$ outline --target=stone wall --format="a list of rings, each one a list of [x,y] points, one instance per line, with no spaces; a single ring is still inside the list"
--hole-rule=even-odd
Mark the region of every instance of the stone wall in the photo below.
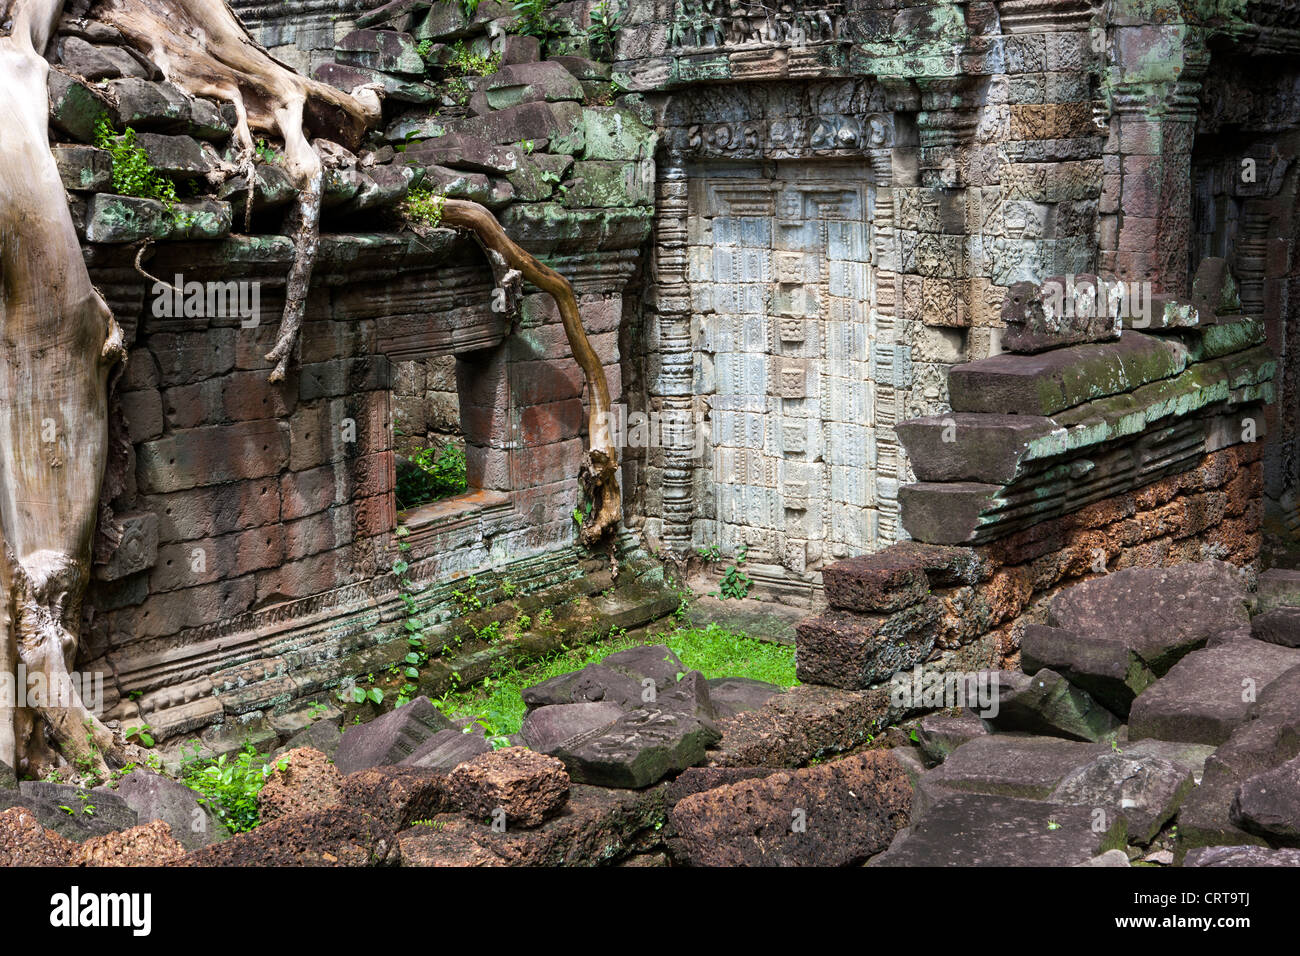
[[[675,553],[718,543],[726,554],[747,546],[751,575],[787,599],[808,599],[826,564],[906,538],[898,491],[916,477],[898,438],[898,423],[950,409],[948,369],[1003,351],[1002,301],[1016,282],[1098,272],[1126,282],[1159,311],[1161,295],[1187,295],[1204,257],[1220,257],[1250,290],[1245,310],[1262,321],[1273,354],[1285,358],[1289,279],[1296,254],[1287,198],[1294,194],[1287,130],[1296,95],[1286,59],[1299,39],[1286,4],[1148,6],[1026,0],[940,4],[868,0],[796,3],[774,11],[702,0],[635,0],[616,48],[615,76],[646,97],[660,132],[658,211],[649,291],[638,327],[645,363],[643,407],[690,418],[704,434],[702,456],[689,443],[646,455],[640,492],[649,539]],[[1296,485],[1289,371],[1267,457],[1271,497]],[[1234,149],[1258,155],[1258,185],[1233,184],[1199,144],[1222,129],[1225,162]],[[860,196],[861,206],[807,204],[821,180]],[[1263,57],[1278,70],[1217,70]],[[825,246],[851,233],[862,235],[861,250]],[[1212,209],[1244,202],[1251,211],[1215,215]],[[773,217],[773,239],[757,224]]]
[[[198,734],[207,744],[237,744],[244,727],[294,729],[312,700],[330,700],[340,680],[394,665],[407,652],[399,578],[409,579],[426,620],[446,623],[460,612],[451,592],[473,571],[485,585],[507,576],[521,595],[587,575],[602,562],[576,550],[577,471],[586,442],[585,386],[551,298],[527,286],[503,307],[478,244],[445,228],[403,228],[400,203],[419,184],[489,204],[523,244],[572,280],[591,343],[606,367],[613,399],[621,397],[620,327],[625,291],[649,225],[653,137],[633,113],[614,105],[585,107],[583,81],[523,43],[502,75],[471,79],[482,97],[503,88],[514,110],[442,97],[439,70],[410,76],[414,39],[390,28],[351,31],[336,40],[313,27],[354,8],[287,8],[259,26],[313,51],[318,38],[350,61],[317,71],[350,88],[354,70],[385,79],[399,91],[386,102],[388,132],[352,152],[328,147],[321,240],[296,359],[282,385],[266,380],[294,247],[282,228],[295,191],[265,148],[258,165],[250,232],[243,233],[247,180],[227,175],[219,188],[206,185],[232,158],[232,111],[163,83],[152,65],[119,55],[115,31],[94,22],[69,21],[52,50],[51,134],[92,275],[125,330],[130,359],[112,391],[114,442],[104,489],[92,584],[86,598],[81,667],[114,675],[105,692],[108,717],[147,721],[160,741]],[[395,418],[400,414],[421,424],[420,440],[454,432],[465,442],[470,492],[398,516],[394,495]],[[110,154],[91,145],[100,118],[134,130],[153,167],[180,183],[176,204],[113,194]],[[437,111],[453,135],[410,135],[407,127]],[[486,36],[493,5],[484,3],[484,19],[452,32]],[[232,292],[231,309],[213,308],[212,289]],[[633,541],[619,541],[619,560],[634,559]],[[399,557],[410,566],[401,576],[389,570]],[[450,624],[439,640],[459,637]]]

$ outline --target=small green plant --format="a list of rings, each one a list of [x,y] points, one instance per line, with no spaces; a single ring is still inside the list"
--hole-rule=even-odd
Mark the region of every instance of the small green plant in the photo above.
[[[737,553],[736,564],[728,568],[723,574],[719,582],[719,589],[717,596],[721,599],[742,599],[748,596],[752,586],[752,580],[741,571],[739,566],[744,564],[748,548],[742,546]]]
[[[591,27],[588,32],[588,37],[593,50],[608,54],[612,52],[614,42],[621,27],[620,14],[617,8],[608,0],[601,0],[590,12]]]
[[[124,735],[127,742],[136,743],[146,748],[152,748],[155,744],[155,740],[150,732],[152,728],[146,723],[126,729]]]
[[[280,154],[263,138],[259,138],[255,146],[255,151],[258,157],[265,163],[271,165],[279,164],[280,160]]]
[[[519,142],[519,147],[523,150],[526,155],[531,155],[535,150],[535,141],[531,139],[527,139]]]
[[[507,599],[513,598],[517,593],[518,588],[512,581],[507,578],[503,578],[500,585],[503,596]]]
[[[453,589],[452,598],[456,603],[462,615],[481,610],[484,606],[482,599],[477,594],[479,583],[476,575],[472,575],[465,579],[465,589]]]
[[[545,40],[550,36],[552,29],[548,16],[549,0],[517,0],[513,5],[513,10],[520,17],[516,29],[519,34]]]
[[[135,130],[128,125],[121,134],[116,133],[108,118],[100,119],[95,129],[95,146],[109,152],[112,157],[112,179],[114,192],[120,195],[159,200],[170,210],[177,200],[175,184],[153,166],[143,148],[138,145]]]
[[[181,781],[201,795],[203,802],[232,833],[246,832],[258,825],[257,797],[272,772],[287,765],[287,757],[270,764],[248,741],[235,756],[224,754],[214,759],[199,757],[198,742],[194,740],[191,752],[182,760]]]
[[[438,227],[441,223],[445,198],[428,187],[419,187],[409,193],[402,208],[408,221],[432,228]]]
[[[537,619],[539,625],[544,626],[550,626],[553,622],[553,612],[549,607],[539,612]]]
[[[400,464],[397,470],[396,496],[399,506],[402,510],[463,493],[468,490],[467,462],[464,450],[459,445],[449,444],[439,451],[431,448],[421,448]]]
[[[712,544],[707,546],[696,548],[696,552],[706,564],[712,564],[721,560],[721,552],[718,544]]]
[[[459,40],[452,48],[449,64],[450,69],[461,76],[487,76],[498,71],[500,67],[501,59],[501,53],[484,54],[476,53]]]

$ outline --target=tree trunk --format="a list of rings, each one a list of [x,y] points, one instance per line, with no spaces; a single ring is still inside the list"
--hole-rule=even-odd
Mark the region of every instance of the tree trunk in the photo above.
[[[0,715],[0,757],[20,771],[40,775],[54,762],[45,731],[67,758],[87,769],[105,769],[104,755],[117,752],[112,735],[86,708],[68,676],[74,662],[107,443],[106,382],[111,365],[122,357],[121,332],[90,279],[48,141],[47,65],[42,54],[64,5],[61,0],[13,0],[3,7],[12,32],[0,40],[0,72],[5,92],[0,103],[0,322],[6,359],[0,365],[0,584],[0,622],[6,626],[2,671],[15,679],[18,664],[47,688],[46,706],[26,707],[27,681],[13,681],[18,700],[5,700]]]

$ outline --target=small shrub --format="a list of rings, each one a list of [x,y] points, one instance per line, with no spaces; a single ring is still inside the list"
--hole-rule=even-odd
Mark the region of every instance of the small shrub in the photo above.
[[[433,228],[438,227],[441,223],[445,197],[435,193],[430,187],[420,187],[410,192],[403,206],[403,210],[408,221]]]
[[[202,801],[232,833],[246,832],[259,824],[257,798],[267,779],[276,767],[286,765],[285,757],[276,763],[268,763],[250,742],[246,742],[242,750],[232,758],[224,754],[214,759],[197,757],[197,747],[181,767],[181,780],[203,797]]]
[[[549,38],[552,28],[547,15],[549,4],[548,0],[518,0],[513,5],[514,12],[520,16],[516,29],[520,35],[532,36],[542,40]]]
[[[429,447],[420,449],[398,468],[396,493],[398,501],[403,509],[463,493],[468,490],[466,457],[464,450],[456,445],[447,445],[439,453]]]
[[[146,153],[137,143],[135,130],[129,126],[120,134],[116,133],[108,119],[101,119],[95,130],[95,145],[109,152],[112,157],[112,178],[114,192],[119,195],[160,200],[170,209],[177,199],[174,183],[151,164]]]

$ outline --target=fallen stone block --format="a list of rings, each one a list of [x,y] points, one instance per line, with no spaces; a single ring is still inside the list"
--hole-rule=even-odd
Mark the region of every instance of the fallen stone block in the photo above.
[[[50,828],[44,826],[32,811],[22,806],[12,806],[0,813],[0,865],[7,867],[26,867],[71,866],[78,850],[78,845]]]
[[[1300,608],[1280,607],[1268,611],[1255,617],[1251,623],[1251,634],[1257,640],[1290,648],[1300,647]]]
[[[535,708],[527,713],[521,727],[520,735],[530,748],[542,753],[550,753],[572,739],[612,726],[624,713],[623,707],[607,700],[577,703],[548,705]]]
[[[560,760],[520,747],[510,747],[480,755],[456,767],[449,775],[447,785],[451,802],[472,817],[496,819],[500,815],[505,826],[535,827],[559,811],[568,797],[571,779]]]
[[[991,734],[974,739],[954,750],[943,763],[926,774],[922,780],[922,796],[927,796],[939,789],[977,792],[1037,800],[1046,800],[1067,776],[1112,751],[1108,745],[1064,740],[1052,737]]]
[[[92,837],[136,826],[139,818],[122,797],[114,793],[40,781],[20,781],[18,790],[0,790],[0,808],[24,807],[34,815],[43,826],[74,842],[82,842]]]
[[[397,863],[398,854],[395,835],[377,819],[361,810],[341,806],[292,814],[188,854],[180,861],[180,865],[230,867],[248,866],[267,867],[295,867],[316,866],[363,867]]]
[[[653,700],[656,695],[674,686],[687,669],[667,645],[648,645],[609,655],[600,662],[568,674],[561,675],[525,689],[521,694],[529,708],[593,701],[607,701],[628,710]]]
[[[56,145],[51,148],[64,187],[71,191],[97,192],[110,190],[112,186],[112,163],[111,154],[104,150],[89,146],[71,145]]]
[[[1300,867],[1300,849],[1274,849],[1256,846],[1213,846],[1194,849],[1187,854],[1182,865],[1186,867]]]
[[[912,805],[912,787],[905,770],[889,750],[876,749],[802,770],[777,772],[757,779],[722,786],[682,798],[669,813],[677,835],[673,850],[685,862],[699,866],[845,866],[861,862],[885,849],[896,833],[908,824]]]
[[[1124,850],[1116,849],[1111,849],[1083,863],[1074,864],[1075,866],[1084,867],[1126,868],[1132,866]]]
[[[100,867],[168,866],[179,861],[185,856],[185,847],[174,837],[168,824],[160,819],[149,823],[91,838],[81,844],[74,856],[74,865]]]
[[[139,824],[161,821],[167,824],[171,833],[186,850],[193,850],[227,837],[228,832],[211,810],[200,803],[200,795],[187,786],[160,774],[137,768],[117,781],[113,791],[135,813]]]
[[[1249,777],[1237,789],[1230,812],[1230,819],[1245,830],[1263,837],[1272,844],[1300,848],[1300,758],[1295,758],[1265,772]]]
[[[935,714],[925,716],[917,724],[916,739],[923,754],[933,764],[941,763],[956,749],[976,738],[984,736],[988,733],[983,721],[972,713],[966,712],[958,716]]]
[[[734,677],[708,679],[708,694],[715,715],[719,718],[730,716],[746,711],[758,709],[774,696],[783,693],[784,689],[777,685],[748,678]]]
[[[415,767],[385,766],[358,771],[344,778],[339,798],[340,804],[368,813],[394,832],[398,832],[421,820],[431,819],[437,814],[450,809],[446,772]]]
[[[932,597],[888,615],[864,615],[832,610],[797,624],[797,676],[803,681],[850,689],[866,688],[926,659],[934,648],[942,602]]]
[[[1197,743],[1220,744],[1228,740],[1234,730],[1249,720],[1256,697],[1270,683],[1288,670],[1300,664],[1300,651],[1255,641],[1241,641],[1192,652],[1134,701],[1129,719],[1129,739],[1138,740],[1148,737]]]
[[[307,727],[290,737],[284,746],[273,753],[273,757],[278,757],[294,749],[305,747],[314,749],[333,759],[343,734],[332,719],[319,719]]]
[[[1120,338],[1119,302],[1112,302],[1108,285],[1093,274],[1048,277],[1041,284],[1024,281],[1015,283],[1007,290],[1000,317],[1006,326],[1002,339],[1002,348],[1011,353],[1034,353],[1070,345],[1114,340]]]
[[[646,708],[630,711],[609,727],[568,741],[553,751],[552,755],[562,759],[573,781],[603,786],[637,788],[649,786],[668,774],[701,763],[709,746],[722,736],[712,723],[688,713]]]
[[[492,749],[483,734],[472,732],[467,733],[460,729],[451,728],[435,733],[399,762],[399,766],[446,772],[463,762]]]
[[[414,826],[399,835],[403,866],[591,866],[612,864],[631,855],[661,846],[660,832],[665,821],[664,792],[662,787],[633,791],[574,785],[560,813],[533,829],[508,828],[504,832],[458,814],[439,815],[427,826]]]
[[[1021,667],[1032,673],[1047,667],[1061,674],[1072,684],[1086,691],[1114,713],[1123,716],[1128,714],[1134,699],[1158,678],[1135,651],[1120,640],[1086,640],[1070,630],[1029,623],[1025,629],[1021,647]]]
[[[928,808],[910,828],[900,833],[888,850],[868,862],[869,866],[899,867],[904,866],[966,867],[1005,866],[1051,867],[1072,866],[1089,861],[1102,853],[1124,847],[1123,822],[1115,819],[1111,827],[1099,833],[1093,830],[1094,816],[1091,807],[1062,805],[1007,796],[978,793],[949,793]]]
[[[1190,771],[1166,759],[1152,755],[1137,755],[1121,749],[1101,756],[1064,777],[1048,798],[1051,803],[1074,804],[1101,810],[1108,819],[1100,821],[1108,826],[1112,817],[1118,816],[1125,821],[1127,842],[1142,845],[1149,844],[1177,811],[1195,784]]]
[[[260,820],[263,824],[291,814],[311,810],[319,810],[339,804],[343,780],[343,776],[324,753],[308,748],[300,748],[290,751],[278,758],[257,799]]]
[[[335,764],[342,773],[347,774],[374,766],[399,764],[412,755],[419,746],[439,731],[451,729],[451,722],[423,695],[365,724],[350,728],[342,735],[335,757]]]
[[[1223,562],[1212,560],[1166,568],[1128,568],[1086,581],[1056,594],[1049,607],[1048,625],[1067,629],[1086,642],[1117,643],[1133,651],[1158,677],[1166,673],[1184,654],[1204,645],[1209,638],[1249,623],[1246,591],[1239,570]]]
[[[1014,672],[998,672],[996,713],[984,717],[994,729],[1002,732],[1015,731],[1087,741],[1097,741],[1118,730],[1121,722],[1087,693],[1072,685],[1058,673],[1044,667],[1032,676]]]

